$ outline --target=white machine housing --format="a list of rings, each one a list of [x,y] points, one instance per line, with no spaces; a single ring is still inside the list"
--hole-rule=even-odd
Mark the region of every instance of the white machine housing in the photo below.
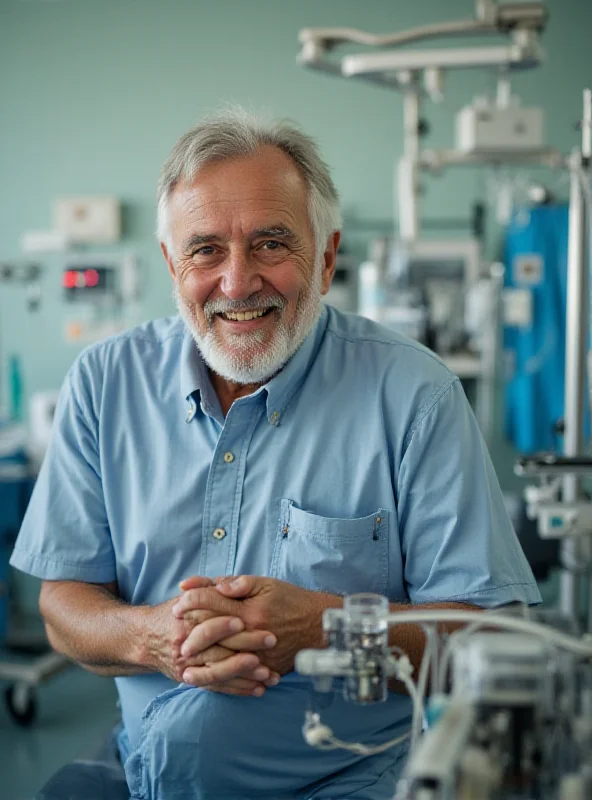
[[[517,636],[513,634],[483,632],[473,634],[463,645],[459,644],[453,653],[454,675],[453,695],[480,704],[507,706],[532,706],[545,707],[551,694],[548,683],[550,674],[548,669],[549,655],[546,643],[532,636]]]
[[[536,107],[523,108],[517,105],[501,107],[484,100],[463,108],[456,114],[456,149],[463,153],[476,155],[509,151],[513,153],[519,152],[540,151],[544,146],[544,113],[542,108]]]

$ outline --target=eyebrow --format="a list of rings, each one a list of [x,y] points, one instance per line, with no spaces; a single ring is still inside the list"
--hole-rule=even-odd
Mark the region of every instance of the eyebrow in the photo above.
[[[250,234],[250,238],[272,237],[289,241],[296,241],[297,237],[295,233],[287,227],[282,225],[272,225],[253,230]],[[210,234],[194,234],[187,239],[183,245],[183,252],[187,253],[194,248],[207,244],[219,242],[223,240],[219,235],[212,233]]]
[[[290,229],[282,225],[274,226],[259,228],[252,232],[252,238],[257,238],[266,236],[284,239],[292,241],[297,238],[294,232]]]

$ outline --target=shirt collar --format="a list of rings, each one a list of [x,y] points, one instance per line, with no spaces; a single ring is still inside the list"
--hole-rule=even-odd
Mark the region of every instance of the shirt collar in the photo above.
[[[306,375],[317,354],[326,330],[328,319],[327,308],[323,305],[319,319],[300,347],[280,372],[257,391],[266,390],[267,415],[271,424],[278,425],[285,410],[290,401],[303,382]],[[183,396],[187,401],[198,391],[201,396],[201,405],[204,410],[218,406],[218,402],[208,374],[208,369],[194,340],[189,331],[185,330],[182,347],[180,365],[180,388]]]
[[[185,399],[190,401],[195,393],[200,392],[202,408],[210,410],[219,404],[210,380],[207,367],[197,346],[191,334],[185,327],[180,364],[180,387],[182,395]]]

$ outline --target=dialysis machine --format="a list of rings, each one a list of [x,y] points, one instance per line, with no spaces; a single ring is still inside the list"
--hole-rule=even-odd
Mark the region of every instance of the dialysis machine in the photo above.
[[[302,30],[302,61],[310,66],[385,84],[405,93],[406,142],[397,182],[406,202],[399,238],[412,249],[420,243],[418,177],[420,170],[460,163],[566,163],[570,176],[564,453],[518,460],[516,473],[540,478],[540,485],[527,488],[526,501],[542,537],[560,539],[562,567],[559,608],[547,611],[516,607],[485,612],[413,609],[392,614],[385,596],[356,594],[345,598],[343,609],[325,611],[326,649],[301,651],[296,657],[296,669],[313,680],[313,699],[338,689],[354,706],[384,701],[389,679],[402,681],[413,702],[413,720],[410,734],[377,746],[344,741],[322,721],[324,702],[313,702],[305,714],[303,734],[309,745],[323,749],[342,747],[364,755],[381,752],[409,738],[409,755],[401,780],[393,790],[396,800],[584,800],[592,797],[592,506],[582,487],[582,476],[592,471],[592,460],[583,454],[588,332],[588,240],[592,210],[589,163],[592,156],[592,92],[585,90],[581,145],[566,159],[542,147],[538,110],[511,107],[507,86],[508,70],[536,65],[541,55],[537,37],[546,20],[545,6],[537,2],[500,5],[478,1],[476,20],[435,25],[392,36],[376,36],[345,29]],[[458,150],[422,154],[419,147],[419,104],[422,93],[440,91],[443,69],[461,66],[495,66],[501,69],[497,105],[464,109],[458,117]],[[511,40],[505,46],[400,52],[396,50],[344,57],[338,65],[327,56],[341,41],[387,48],[435,36],[464,33],[506,34]],[[417,677],[407,655],[388,645],[389,625],[419,624],[426,634],[426,647]],[[361,280],[373,281],[376,273],[362,271]],[[587,590],[588,610],[584,612],[581,601]],[[431,697],[426,702],[428,679]],[[418,81],[423,72],[425,88]]]

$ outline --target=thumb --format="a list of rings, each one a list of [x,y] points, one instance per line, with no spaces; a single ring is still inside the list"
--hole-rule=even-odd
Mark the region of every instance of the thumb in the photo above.
[[[216,590],[227,597],[238,598],[243,598],[251,596],[257,592],[260,580],[257,576],[242,575],[235,578],[229,581],[225,581],[215,586]]]
[[[197,576],[193,576],[183,580],[179,583],[179,587],[182,591],[186,591],[192,589],[208,587],[212,585],[211,579],[207,577]]]

